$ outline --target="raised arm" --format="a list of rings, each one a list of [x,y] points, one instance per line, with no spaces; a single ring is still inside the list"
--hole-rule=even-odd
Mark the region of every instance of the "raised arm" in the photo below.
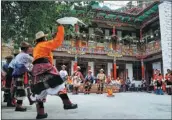
[[[55,38],[51,40],[45,42],[41,44],[41,46],[48,49],[53,50],[62,45],[64,38],[64,28],[62,25],[57,28],[58,29],[58,33],[57,31]]]

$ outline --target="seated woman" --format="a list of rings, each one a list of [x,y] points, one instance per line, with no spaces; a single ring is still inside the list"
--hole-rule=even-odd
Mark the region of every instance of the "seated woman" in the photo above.
[[[117,77],[116,84],[119,89],[120,89],[121,84],[120,79],[121,78]]]
[[[113,88],[114,82],[112,80],[110,75],[109,75],[106,80],[106,84],[107,92],[107,97],[113,97],[114,96],[113,93]]]
[[[81,82],[85,81],[84,80],[84,78],[81,72],[79,71],[81,70],[80,66],[77,66],[77,71],[75,71],[72,77],[73,83],[73,94],[78,94],[79,93],[79,89],[81,85]]]
[[[90,71],[89,69],[88,74],[85,78],[85,81],[84,86],[85,92],[83,93],[87,94],[90,94],[91,87],[94,81],[94,77],[93,77],[91,69]]]

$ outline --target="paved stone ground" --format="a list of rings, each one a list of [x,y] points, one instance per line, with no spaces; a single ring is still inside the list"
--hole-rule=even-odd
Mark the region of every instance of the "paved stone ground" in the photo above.
[[[116,93],[115,97],[112,98],[106,97],[106,94],[98,95],[97,94],[85,95],[81,94],[77,95],[73,95],[69,94],[69,96],[73,102],[78,104],[78,109],[72,110],[63,110],[62,102],[61,101],[59,97],[53,96],[48,96],[47,102],[45,105],[45,109],[47,113],[48,111],[48,119],[142,119],[169,119],[172,117],[171,114],[171,96],[165,95],[156,95],[149,93]],[[24,102],[28,109],[28,111],[23,113],[19,112],[14,112],[14,109],[5,107],[5,103],[2,103],[2,119],[35,119],[36,113],[35,105],[29,106],[28,103],[27,98]]]

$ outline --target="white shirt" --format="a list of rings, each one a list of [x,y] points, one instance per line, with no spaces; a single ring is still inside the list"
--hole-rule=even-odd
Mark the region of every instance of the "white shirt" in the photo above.
[[[59,74],[60,74],[61,78],[63,78],[67,76],[68,74],[66,70],[61,70]]]
[[[33,64],[32,66],[33,58],[33,57],[26,53],[22,52],[20,53],[16,56],[14,60],[13,65],[20,64],[24,64],[26,68],[30,71],[32,70]]]
[[[13,68],[14,70],[15,64],[15,58],[13,58],[13,59],[10,63],[8,67],[9,68]]]

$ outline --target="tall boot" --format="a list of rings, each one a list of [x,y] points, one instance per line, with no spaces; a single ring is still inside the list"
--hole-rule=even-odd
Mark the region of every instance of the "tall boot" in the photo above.
[[[16,108],[15,111],[19,111],[23,112],[27,110],[27,108],[23,107],[22,104],[23,104],[23,100],[17,100]]]
[[[76,94],[78,94],[79,87],[76,87]]]
[[[97,92],[96,94],[100,94],[100,89],[98,87]]]
[[[168,95],[169,92],[169,88],[166,88],[166,92]]]
[[[34,100],[33,102],[30,97],[31,95],[31,91],[29,87],[27,89],[27,97],[30,105],[34,104]]]
[[[86,88],[84,94],[87,94],[88,92]]]
[[[9,97],[10,91],[9,87],[8,89],[7,87],[4,92],[4,102],[7,102]]]
[[[100,85],[98,85],[97,94],[101,93],[100,92]]]
[[[88,94],[90,94],[91,87],[89,86],[88,90]]]
[[[73,94],[76,94],[76,87],[73,87]]]
[[[103,94],[103,87],[101,87],[101,94]]]
[[[85,89],[84,94],[87,94],[87,86],[85,86]]]
[[[7,99],[7,107],[15,107],[15,105],[14,105],[12,100],[11,93],[9,93]]]
[[[48,116],[48,114],[44,112],[44,106],[43,102],[39,102],[36,104],[37,114],[36,119],[41,119],[49,117]]]
[[[68,96],[65,92],[64,94],[60,94],[59,96],[63,102],[64,106],[64,108],[65,110],[70,109],[76,109],[78,107],[77,104],[70,103],[72,102],[70,101]]]

